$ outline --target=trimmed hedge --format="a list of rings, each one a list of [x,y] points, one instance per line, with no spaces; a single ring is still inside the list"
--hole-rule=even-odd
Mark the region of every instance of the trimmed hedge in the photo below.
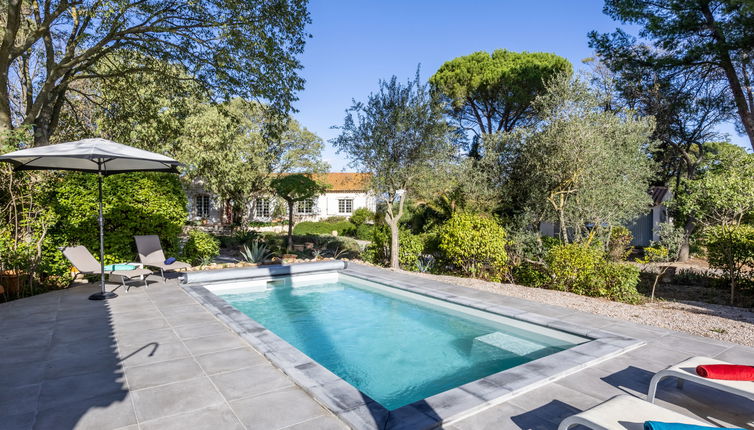
[[[105,264],[133,261],[136,256],[134,235],[157,234],[167,255],[176,255],[179,247],[178,237],[187,218],[186,197],[177,175],[163,173],[140,172],[107,176],[103,182],[103,201],[105,240]],[[51,237],[55,237],[54,246],[84,244],[94,255],[98,255],[99,241],[97,176],[83,173],[69,173],[62,176],[51,192],[50,203],[60,218],[50,232]],[[57,267],[47,269],[65,272],[69,265],[56,250],[49,250],[50,256]]]
[[[293,229],[293,234],[298,235],[314,234],[323,235],[331,235],[333,231],[337,231],[339,236],[353,236],[356,232],[356,227],[351,223],[347,221],[342,221],[334,223],[326,222],[321,222],[303,221],[296,224]]]

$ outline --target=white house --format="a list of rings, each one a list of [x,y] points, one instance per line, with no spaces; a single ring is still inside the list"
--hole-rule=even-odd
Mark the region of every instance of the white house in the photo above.
[[[371,175],[366,173],[328,173],[315,175],[315,179],[330,186],[325,193],[312,199],[295,203],[294,212],[297,221],[318,221],[333,216],[349,217],[356,209],[366,208],[372,211],[376,211],[376,197],[369,189]],[[229,209],[216,197],[205,191],[199,181],[186,189],[189,203],[189,220],[210,225],[223,225],[228,218]],[[276,204],[285,204],[272,196],[259,196],[250,203],[248,210],[248,218],[253,221],[269,222],[275,219],[287,217],[287,208],[281,208],[277,211]]]

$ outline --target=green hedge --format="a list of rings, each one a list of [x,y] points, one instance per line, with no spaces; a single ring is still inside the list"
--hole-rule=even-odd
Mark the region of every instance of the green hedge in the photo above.
[[[196,265],[207,263],[219,254],[220,250],[220,241],[209,233],[198,230],[193,230],[188,233],[188,239],[184,246],[182,254],[184,259],[191,264]]]
[[[459,268],[461,272],[468,276],[478,276],[496,281],[501,281],[507,270],[506,231],[493,219],[467,213],[459,212],[454,215],[438,229],[438,246],[446,261]]]
[[[746,225],[722,225],[709,228],[705,231],[705,242],[707,249],[708,260],[711,267],[721,270],[730,286],[730,302],[734,304],[737,286],[754,277],[754,270],[750,269],[754,266],[754,226]]]
[[[321,235],[330,234],[334,231],[337,231],[339,236],[353,236],[356,232],[356,227],[351,223],[347,221],[342,221],[334,223],[326,222],[320,222],[304,221],[296,224],[293,229],[293,233],[296,235],[317,234]]]
[[[552,247],[545,258],[549,274],[551,278],[549,284],[551,288],[588,296],[605,297],[616,300],[632,303],[640,301],[640,296],[636,288],[639,281],[639,268],[630,264],[616,263],[607,260],[605,254],[600,249],[582,244],[566,244]]]
[[[133,235],[157,234],[167,255],[177,255],[179,245],[178,237],[187,218],[186,198],[177,175],[161,173],[140,172],[107,176],[103,184],[103,196],[105,240],[105,264],[133,261],[137,257]],[[86,246],[94,255],[98,255],[99,243],[97,175],[70,172],[62,176],[54,186],[49,201],[60,218],[50,232],[52,245],[56,246],[80,244]],[[50,258],[47,262],[48,270],[64,271],[70,266],[54,248],[45,251]]]

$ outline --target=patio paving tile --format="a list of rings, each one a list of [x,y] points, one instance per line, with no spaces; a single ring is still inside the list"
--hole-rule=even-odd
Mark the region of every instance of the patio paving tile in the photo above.
[[[271,365],[267,364],[260,364],[255,366],[226,373],[217,374],[210,377],[214,383],[226,399],[230,401],[253,396],[293,386],[291,380],[278,370]]]
[[[344,430],[348,428],[345,425],[335,417],[327,415],[323,415],[313,419],[289,426],[284,428],[286,430]]]
[[[237,414],[242,422],[248,430],[264,430],[279,429],[306,421],[326,413],[321,406],[300,390],[294,389],[287,389],[270,393],[266,395],[238,400],[231,402],[231,406]]]
[[[195,357],[204,371],[208,374],[212,374],[231,371],[268,362],[263,356],[249,348],[242,348],[227,350],[201,355]]]
[[[124,393],[112,393],[90,398],[85,401],[73,401],[59,404],[55,407],[45,409],[39,412],[34,423],[34,430],[70,429],[93,430],[109,430],[129,426],[137,423],[136,417],[130,397]]]
[[[39,397],[39,406],[40,410],[52,407],[61,403],[72,402],[76,400],[81,400],[101,395],[113,393],[120,393],[125,396],[126,386],[122,373],[110,370],[106,370],[79,375],[68,376],[60,378],[45,380],[42,385]]]
[[[197,355],[226,350],[246,347],[249,345],[238,336],[229,332],[222,334],[185,340],[184,342],[186,346],[193,354]]]
[[[128,366],[124,370],[130,390],[137,390],[170,383],[194,378],[203,371],[192,357],[187,357],[139,366]]]
[[[147,344],[153,342],[161,343],[172,342],[180,342],[180,340],[171,327],[165,327],[167,328],[153,329],[149,329],[141,331],[136,331],[121,333],[117,336],[118,344],[131,346]]]
[[[228,328],[219,322],[213,323],[203,323],[192,325],[186,325],[175,328],[175,331],[181,339],[188,339],[232,333]]]
[[[140,422],[178,414],[188,412],[212,405],[224,403],[223,397],[217,392],[207,377],[203,376],[197,378],[165,385],[134,391],[133,398],[137,416]]]
[[[244,428],[236,417],[233,411],[225,404],[219,404],[186,413],[144,422],[140,423],[141,430],[183,430],[187,429],[198,430],[243,430]]]
[[[12,388],[3,389],[0,393],[0,420],[4,420],[3,416],[14,414],[19,414],[37,411],[37,400],[40,392],[41,384],[33,384],[31,385],[19,386]]]
[[[120,345],[120,354],[122,358],[121,363],[125,366],[138,366],[186,357],[190,355],[189,351],[182,342],[150,342],[148,343],[140,343],[125,345]]]
[[[199,313],[183,313],[166,317],[167,321],[174,327],[178,327],[184,325],[192,325],[204,323],[216,323],[217,319],[209,313],[203,310],[203,312]]]

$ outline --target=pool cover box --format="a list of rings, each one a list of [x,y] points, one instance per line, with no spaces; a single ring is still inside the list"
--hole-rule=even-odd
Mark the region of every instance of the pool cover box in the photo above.
[[[461,305],[470,312],[490,314],[494,317],[513,319],[532,323],[581,337],[584,342],[569,348],[481,378],[392,410],[387,409],[212,292],[218,288],[231,295],[237,278],[227,277],[216,278],[222,283],[195,283],[190,277],[185,287],[189,292],[247,340],[298,384],[352,427],[360,429],[407,428],[430,428],[457,420],[568,375],[642,345],[641,341],[575,325],[520,309],[492,304],[463,296],[480,296],[475,291],[409,275],[356,264],[349,264],[347,268],[327,269],[310,263],[290,266],[270,272],[256,272],[260,277],[245,278],[251,283],[295,273],[318,273],[322,276],[329,271],[351,278],[380,283],[397,295],[404,295],[453,306]],[[497,333],[474,339],[471,353],[481,353],[506,341],[505,336]],[[530,347],[524,343],[519,345],[522,353]],[[225,271],[239,273],[237,269]]]

